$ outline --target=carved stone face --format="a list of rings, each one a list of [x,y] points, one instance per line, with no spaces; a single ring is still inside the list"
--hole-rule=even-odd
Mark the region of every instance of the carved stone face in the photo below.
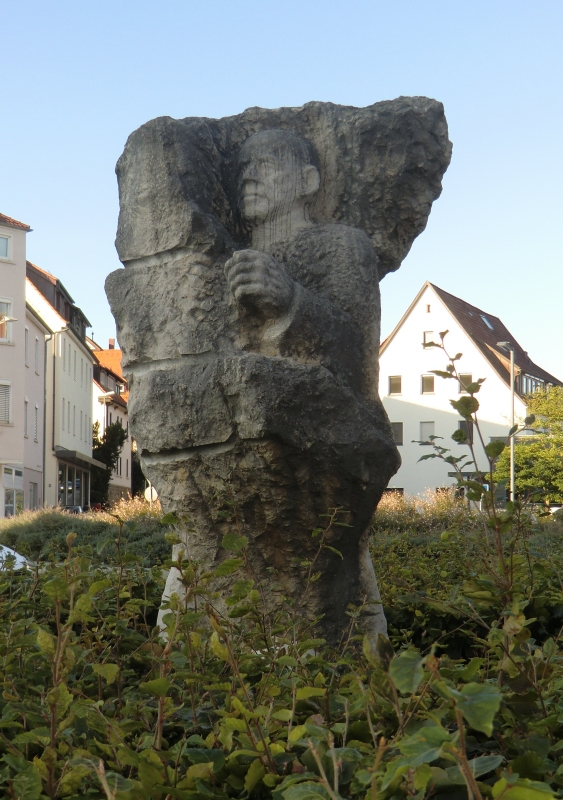
[[[251,136],[242,147],[239,160],[239,205],[243,218],[251,224],[259,224],[273,218],[291,214],[296,205],[303,207],[317,190],[319,183],[318,171],[311,163],[311,156],[308,145],[302,137],[289,132],[277,130],[269,130]]]
[[[273,157],[268,157],[248,163],[241,175],[240,199],[242,216],[250,222],[254,221],[265,220],[291,207],[297,198],[300,174],[297,165],[281,161]]]

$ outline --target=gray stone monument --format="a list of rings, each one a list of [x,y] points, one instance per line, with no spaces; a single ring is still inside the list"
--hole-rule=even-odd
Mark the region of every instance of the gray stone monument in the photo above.
[[[335,643],[349,624],[348,605],[363,606],[362,625],[371,636],[387,630],[367,544],[370,520],[384,489],[401,462],[378,393],[378,356],[380,320],[379,279],[397,269],[426,222],[452,154],[442,104],[426,98],[401,98],[360,109],[313,101],[301,108],[251,109],[237,116],[218,120],[158,118],[133,132],[117,165],[121,209],[116,244],[124,268],[111,273],[106,283],[130,388],[130,425],[142,454],[143,470],[158,491],[164,509],[190,519],[181,530],[186,554],[211,570],[228,557],[221,545],[224,534],[235,529],[248,537],[248,559],[256,580],[266,586],[265,601],[274,607],[288,597],[298,613],[321,618],[320,631]],[[316,557],[320,541],[310,535],[329,510],[341,507],[347,527],[332,527],[326,542],[343,556],[325,548],[313,568],[322,575],[304,591],[304,560]],[[166,592],[182,591],[175,570],[171,570]],[[239,574],[218,579],[216,588],[225,593]],[[235,523],[219,513],[226,501],[235,514]]]

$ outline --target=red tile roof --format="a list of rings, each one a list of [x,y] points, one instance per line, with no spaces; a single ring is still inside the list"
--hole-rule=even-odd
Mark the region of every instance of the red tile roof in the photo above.
[[[107,368],[116,375],[122,378],[123,376],[121,364],[122,358],[122,354],[120,349],[101,349],[93,351],[101,366]]]
[[[0,213],[0,223],[12,227],[14,227],[29,231],[31,230],[30,226],[26,224],[7,216]]]
[[[522,372],[551,384],[562,385],[561,381],[535,364],[498,317],[482,310],[432,284],[430,284],[457,320],[484,355],[505,381],[509,383],[509,353],[498,346],[499,341],[512,343],[514,350],[514,356],[515,364]]]

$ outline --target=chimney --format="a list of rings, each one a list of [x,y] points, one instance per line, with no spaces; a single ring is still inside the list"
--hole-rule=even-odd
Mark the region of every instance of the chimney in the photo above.
[[[109,345],[108,349],[115,349],[115,340],[114,338],[110,338],[109,341]]]

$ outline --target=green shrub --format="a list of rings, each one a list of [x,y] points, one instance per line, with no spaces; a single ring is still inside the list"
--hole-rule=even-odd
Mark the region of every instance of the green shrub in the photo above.
[[[0,710],[0,791],[13,798],[80,798],[212,800],[251,796],[257,800],[448,798],[547,799],[563,795],[563,714],[563,664],[559,636],[549,637],[540,624],[535,638],[520,606],[507,616],[497,589],[489,587],[489,596],[478,596],[477,551],[467,553],[461,536],[380,534],[374,544],[386,608],[396,607],[409,623],[408,631],[391,626],[396,653],[382,639],[375,649],[355,633],[356,612],[351,610],[350,635],[337,652],[331,652],[289,605],[273,616],[263,612],[262,592],[245,568],[245,540],[233,534],[224,542],[232,551],[228,568],[241,572],[225,617],[216,614],[208,587],[212,578],[187,561],[176,562],[188,591],[184,601],[172,597],[165,639],[154,626],[162,589],[162,569],[145,567],[139,558],[125,553],[101,569],[93,565],[91,547],[77,547],[74,535],[68,536],[67,558],[30,570],[2,572],[0,602],[0,654],[3,688]],[[557,559],[546,532],[527,539],[529,559],[517,566],[529,601],[563,606]],[[458,629],[469,650],[466,657],[447,652],[447,639],[430,645],[427,635],[429,609]],[[526,574],[535,575],[534,583],[524,584]]]
[[[164,534],[165,530],[160,523],[161,512],[160,504],[154,502],[152,510],[144,500],[136,498],[132,500],[122,500],[115,504],[109,512],[90,512],[83,514],[71,514],[59,509],[47,509],[36,511],[27,511],[18,516],[0,521],[0,542],[33,560],[40,558],[48,553],[66,552],[66,538],[69,533],[77,533],[77,545],[91,545],[94,553],[106,559],[115,556],[115,542],[119,529],[118,518],[136,523],[125,528],[124,545],[128,551],[142,558],[147,565],[159,563],[170,557],[170,545],[165,541]]]

